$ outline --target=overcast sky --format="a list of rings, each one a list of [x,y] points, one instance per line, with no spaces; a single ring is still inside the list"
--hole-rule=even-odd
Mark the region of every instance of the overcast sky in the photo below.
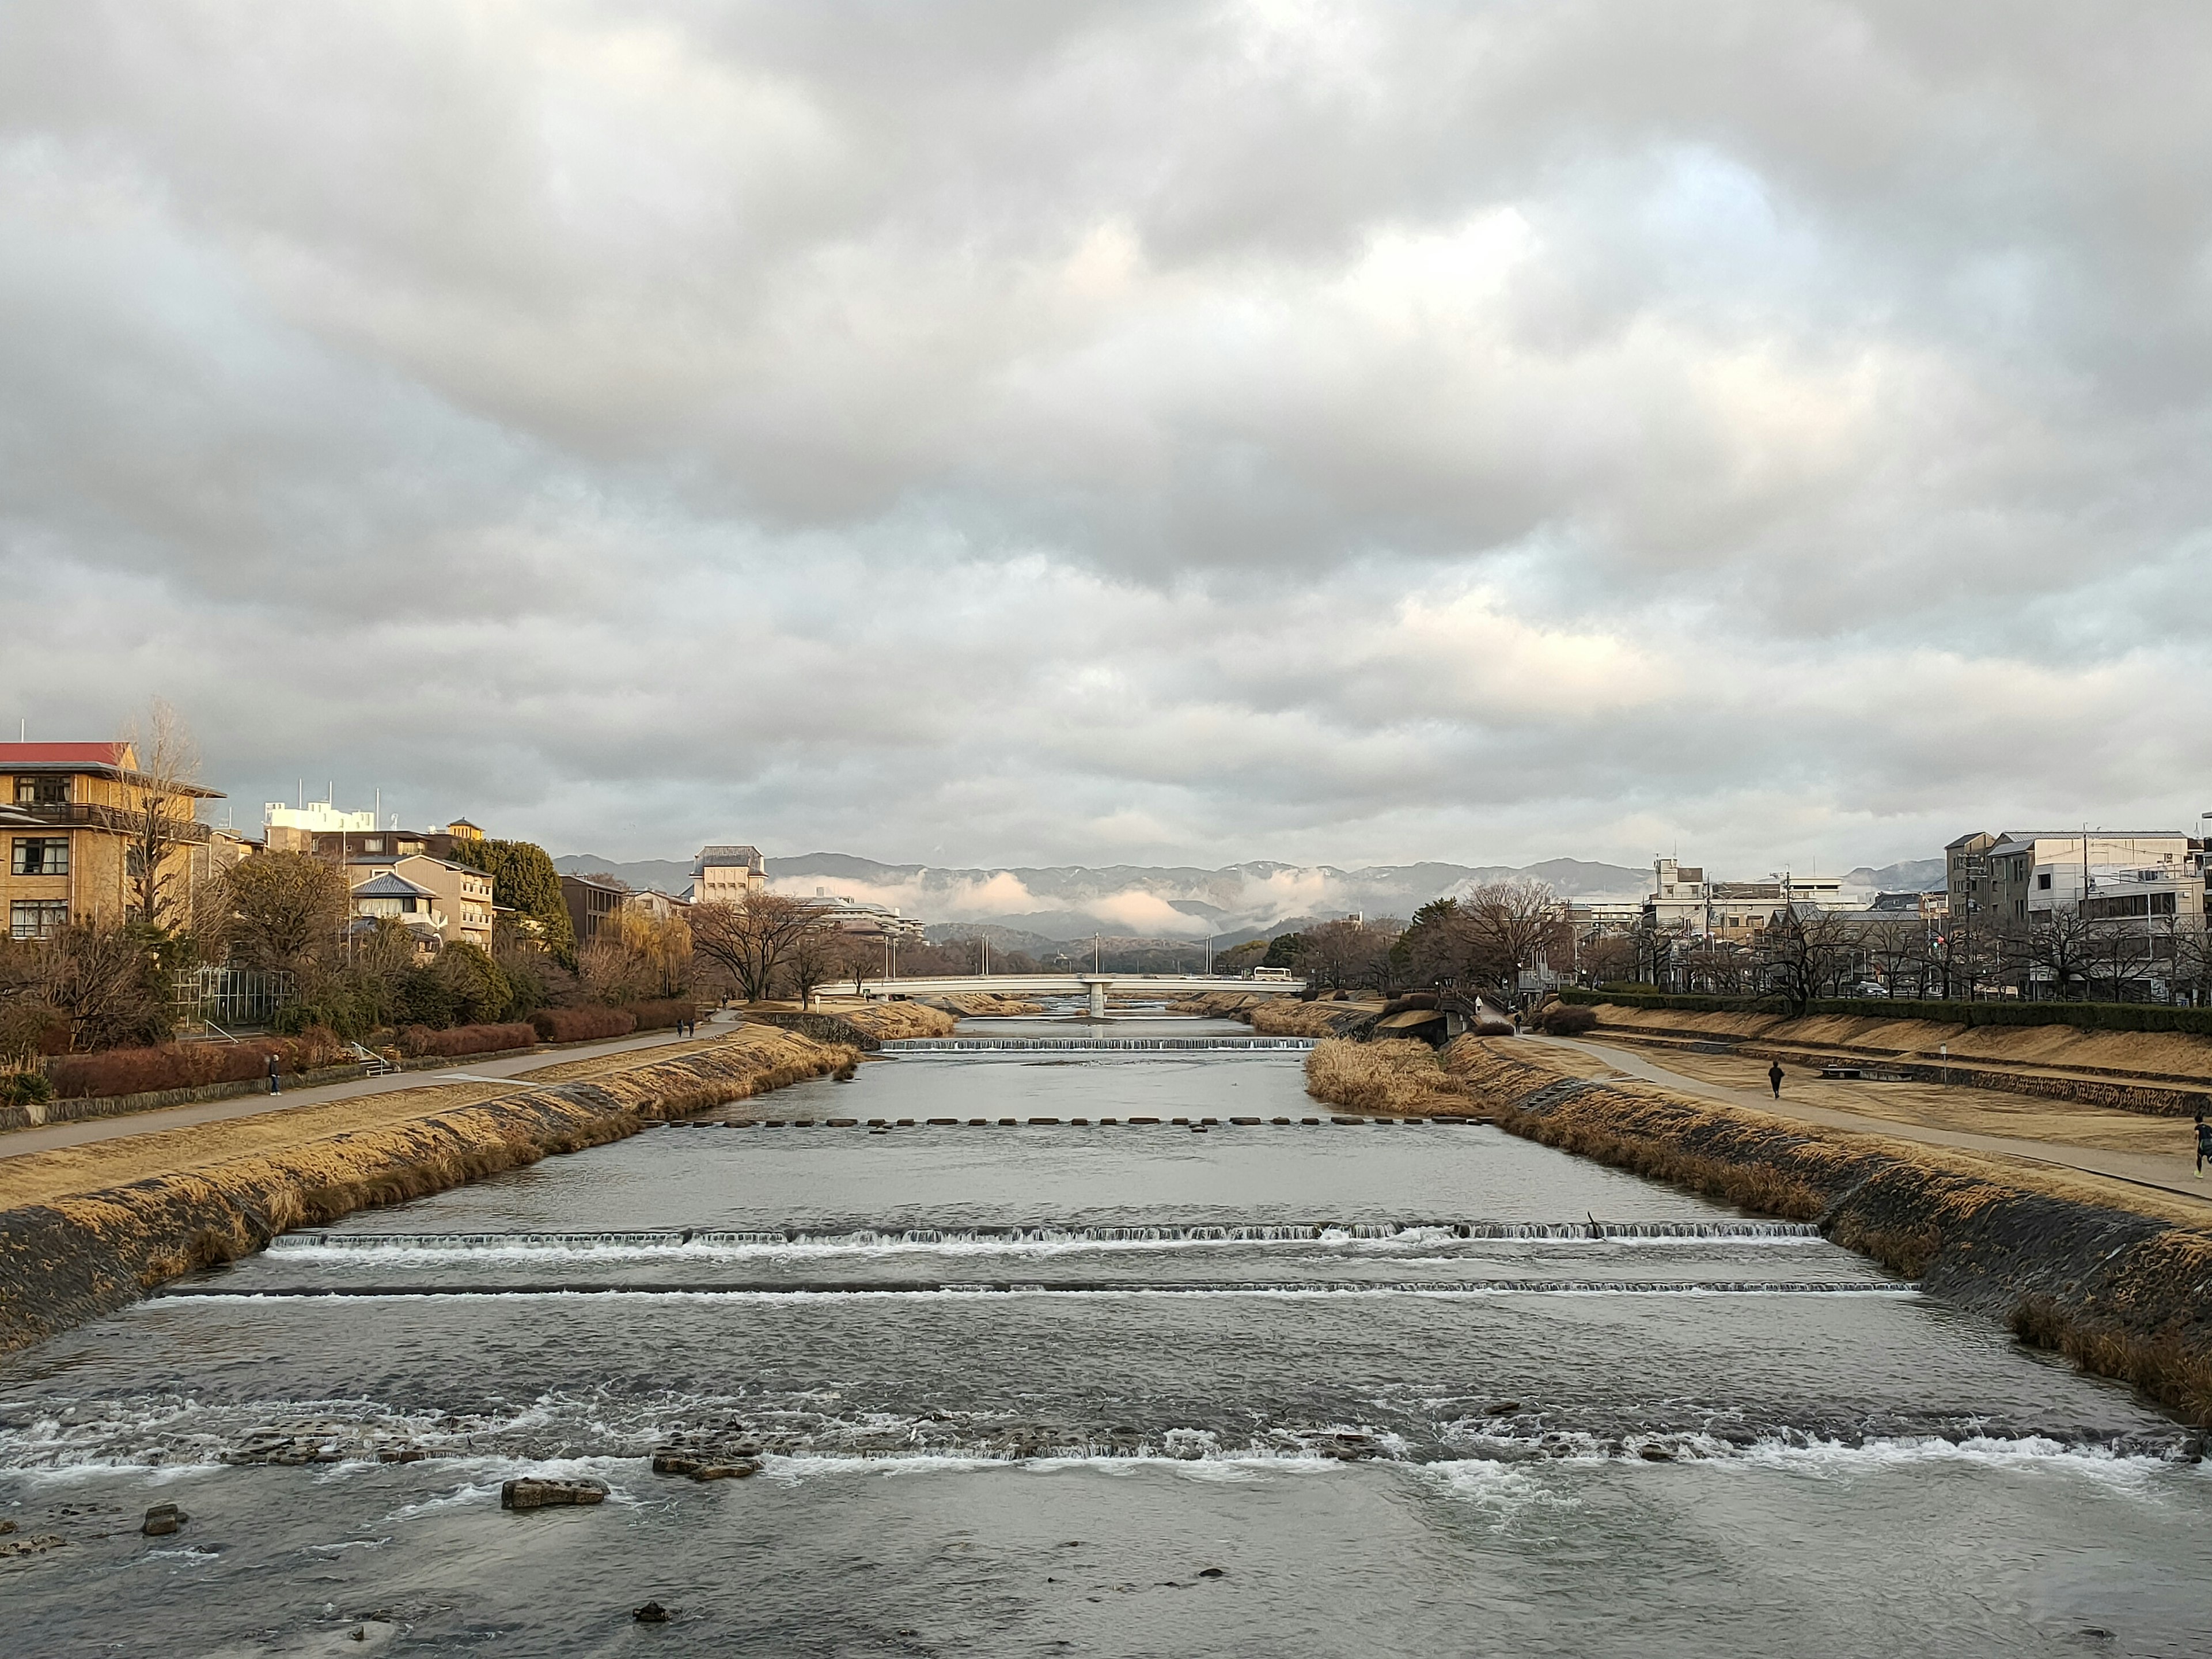
[[[301,778],[421,823],[459,813],[562,851],[681,857],[705,839],[944,863],[1644,860],[1674,847],[1727,874],[1929,855],[1965,828],[2180,825],[2212,805],[2212,5],[1899,0],[1899,3],[1046,4],[12,3],[0,18],[0,713],[36,738],[104,737],[155,694],[188,715],[242,824]]]

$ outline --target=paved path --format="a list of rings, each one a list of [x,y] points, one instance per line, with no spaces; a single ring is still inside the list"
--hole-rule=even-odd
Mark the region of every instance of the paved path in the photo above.
[[[1786,1083],[1779,1103],[1765,1091],[1734,1088],[1675,1073],[1629,1050],[1608,1043],[1530,1036],[1522,1039],[1574,1049],[1606,1062],[1620,1073],[1676,1091],[1822,1126],[1967,1151],[2016,1157],[2074,1171],[2109,1177],[2193,1199],[2212,1207],[2212,1172],[2201,1182],[2193,1177],[2194,1152],[2148,1155],[1987,1135],[1841,1111],[1791,1100]],[[2177,1147],[2189,1146],[2193,1129],[2188,1120],[2173,1120]]]
[[[505,1081],[526,1073],[605,1055],[696,1041],[664,1030],[636,1036],[484,1060],[457,1056],[449,1070],[425,1069],[285,1091],[275,1098],[258,1093],[109,1117],[0,1132],[0,1158],[76,1146],[105,1140],[319,1105],[352,1097],[379,1095],[459,1080]],[[711,1014],[700,1021],[702,1027],[713,1024],[717,1017]]]

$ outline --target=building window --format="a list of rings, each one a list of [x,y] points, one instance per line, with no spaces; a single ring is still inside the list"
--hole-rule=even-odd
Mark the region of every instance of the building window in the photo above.
[[[68,923],[68,907],[65,901],[16,901],[10,903],[10,935],[17,940],[46,938],[59,933]]]
[[[68,775],[16,775],[15,781],[15,801],[17,805],[39,805],[66,804],[70,798]]]
[[[2037,878],[2037,885],[2039,890],[2050,890],[2052,884],[2052,878],[2051,872],[2039,872]]]
[[[19,837],[13,840],[11,873],[16,876],[66,876],[69,872],[69,838],[64,837]]]

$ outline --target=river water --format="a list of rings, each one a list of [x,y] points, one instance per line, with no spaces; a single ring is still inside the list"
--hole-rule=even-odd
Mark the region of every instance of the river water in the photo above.
[[[1036,1052],[901,1057],[499,1178],[301,1235],[0,1364],[0,1547],[43,1536],[68,1541],[0,1565],[0,1652],[908,1655],[1785,1654],[2199,1654],[2212,1645],[2212,1482],[2173,1421],[1825,1243],[1476,1126],[1343,1123],[1305,1097],[1295,1053]],[[521,1474],[592,1476],[612,1489],[598,1508],[502,1512],[500,1481]],[[759,1475],[704,1485],[649,1470],[655,1447],[758,1448]],[[962,1035],[1079,1035],[1057,1022],[969,1022]],[[173,1537],[140,1537],[138,1516],[167,1501],[191,1517]],[[1152,1020],[1113,1034],[1246,1035],[1242,1028]],[[673,1611],[667,1625],[632,1621],[648,1600]]]

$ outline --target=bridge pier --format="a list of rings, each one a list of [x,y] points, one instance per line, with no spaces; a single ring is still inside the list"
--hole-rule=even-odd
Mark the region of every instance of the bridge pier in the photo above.
[[[1088,992],[1088,1017],[1094,1020],[1103,1020],[1107,1012],[1106,994],[1110,981],[1103,976],[1085,975],[1080,977]]]

